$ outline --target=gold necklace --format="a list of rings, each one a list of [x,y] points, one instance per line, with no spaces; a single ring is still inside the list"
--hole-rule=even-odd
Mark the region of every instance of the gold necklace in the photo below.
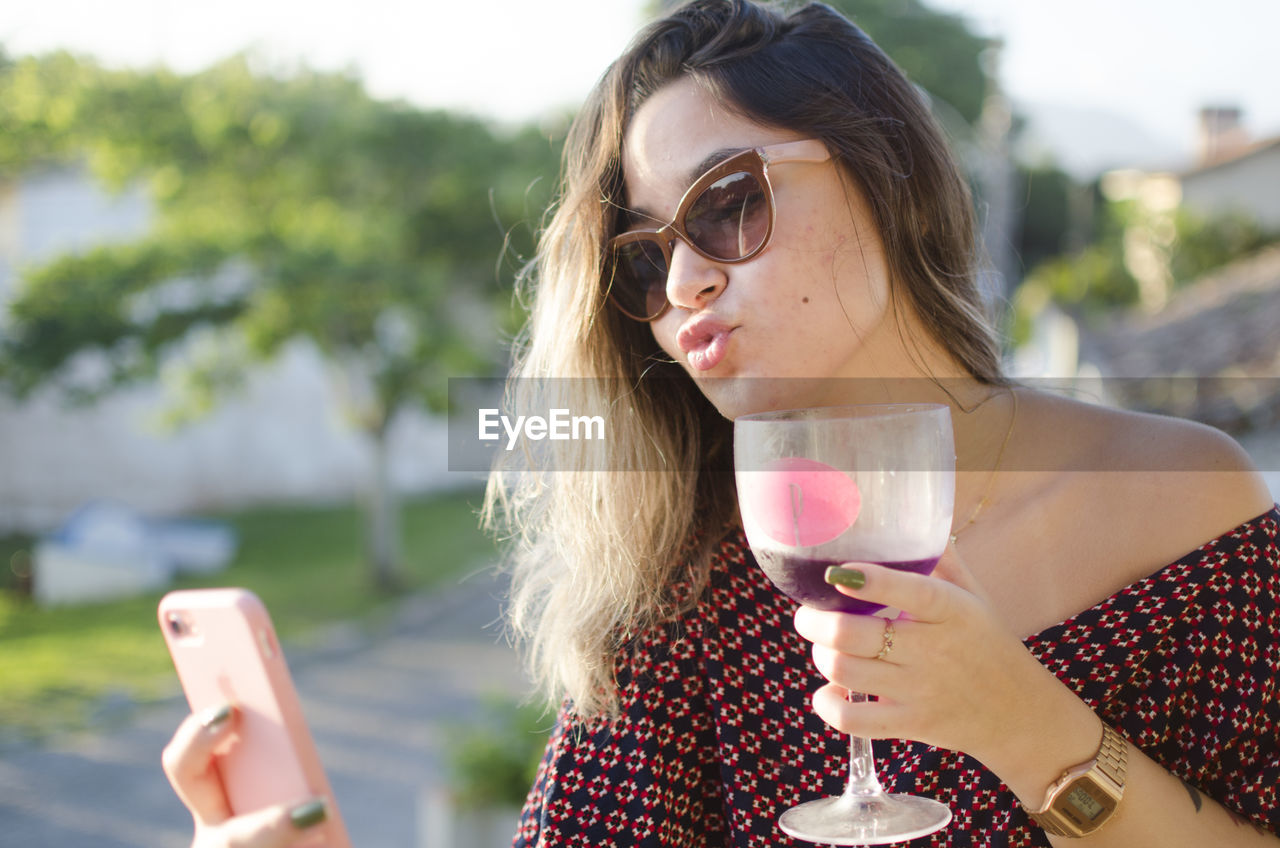
[[[965,523],[950,534],[950,542],[954,545],[959,534],[975,522],[982,511],[987,505],[995,480],[998,475],[1004,455],[1016,422],[1019,400],[1016,390],[1010,388],[1013,405],[1013,409],[1009,425],[998,453],[983,494]]]

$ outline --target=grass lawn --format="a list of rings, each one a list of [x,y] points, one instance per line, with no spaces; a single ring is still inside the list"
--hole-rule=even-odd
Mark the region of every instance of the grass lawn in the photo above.
[[[114,705],[172,695],[180,691],[154,614],[161,593],[123,601],[43,610],[8,588],[0,593],[0,740],[37,737],[107,719]],[[322,624],[353,620],[373,625],[390,611],[395,599],[374,590],[364,568],[362,516],[354,506],[339,507],[271,507],[220,516],[237,528],[240,545],[235,561],[223,573],[199,579],[183,578],[172,589],[211,585],[247,587],[257,593],[267,606],[283,641],[301,643]],[[497,547],[477,528],[480,493],[469,491],[404,502],[402,517],[406,590],[423,591],[448,584],[495,559]],[[0,574],[10,579],[10,563],[30,545],[30,539],[0,538]]]

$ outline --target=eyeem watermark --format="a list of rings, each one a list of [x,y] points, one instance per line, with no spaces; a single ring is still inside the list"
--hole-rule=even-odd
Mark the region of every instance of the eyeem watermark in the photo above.
[[[496,441],[506,436],[506,450],[512,451],[521,437],[536,441],[547,439],[556,440],[605,439],[605,422],[603,416],[572,416],[569,409],[550,409],[548,417],[517,415],[514,421],[496,408],[480,408],[478,412],[478,438],[482,441]]]
[[[642,414],[648,398],[679,397],[689,388],[682,372],[664,376],[657,370],[644,373],[645,392],[638,392],[633,380],[602,378],[542,378],[526,382],[497,377],[453,377],[448,379],[447,466],[449,472],[481,476],[522,456],[517,447],[529,449],[529,466],[539,471],[702,472],[706,457],[687,453],[674,461],[665,450],[639,452],[628,440],[645,437],[651,425]],[[1196,420],[1231,433],[1248,433],[1255,463],[1273,480],[1280,480],[1280,453],[1270,449],[1277,443],[1268,434],[1280,425],[1280,376],[1153,376],[1019,380],[1018,386],[1106,407],[1119,407]],[[968,379],[908,378],[899,380],[727,378],[721,392],[744,398],[850,398],[857,402],[884,403],[896,398],[936,397],[967,398],[978,404],[993,390]],[[1170,454],[1152,451],[1133,451],[1122,457],[1106,455],[1105,461],[1070,453],[1051,460],[1033,452],[1001,458],[1003,470],[1045,471],[1216,471],[1214,451]],[[962,453],[956,470],[991,472],[998,452]],[[709,422],[729,431],[730,422]],[[725,455],[713,459],[724,464]]]

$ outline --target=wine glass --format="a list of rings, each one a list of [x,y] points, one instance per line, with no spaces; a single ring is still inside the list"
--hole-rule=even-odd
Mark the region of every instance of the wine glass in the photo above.
[[[886,404],[785,410],[737,417],[734,438],[736,482],[745,532],[756,559],[773,584],[796,601],[816,608],[871,615],[883,607],[843,595],[823,580],[827,567],[851,561],[869,562],[923,574],[931,573],[948,541],[953,511],[955,456],[949,407],[929,404]],[[877,778],[869,739],[851,736],[849,776],[844,794],[802,804],[783,812],[778,825],[790,836],[812,842],[840,845],[873,845],[904,841],[938,831],[952,819],[946,804],[919,796],[885,793]],[[849,701],[864,702],[867,696],[850,692]]]

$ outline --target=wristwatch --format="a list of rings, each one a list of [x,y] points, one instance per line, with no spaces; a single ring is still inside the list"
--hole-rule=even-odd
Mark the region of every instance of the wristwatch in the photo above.
[[[1047,790],[1041,809],[1028,811],[1033,820],[1049,834],[1077,838],[1092,834],[1114,815],[1124,792],[1127,749],[1126,741],[1109,726],[1104,723],[1102,742],[1098,753],[1092,760],[1069,769]]]

